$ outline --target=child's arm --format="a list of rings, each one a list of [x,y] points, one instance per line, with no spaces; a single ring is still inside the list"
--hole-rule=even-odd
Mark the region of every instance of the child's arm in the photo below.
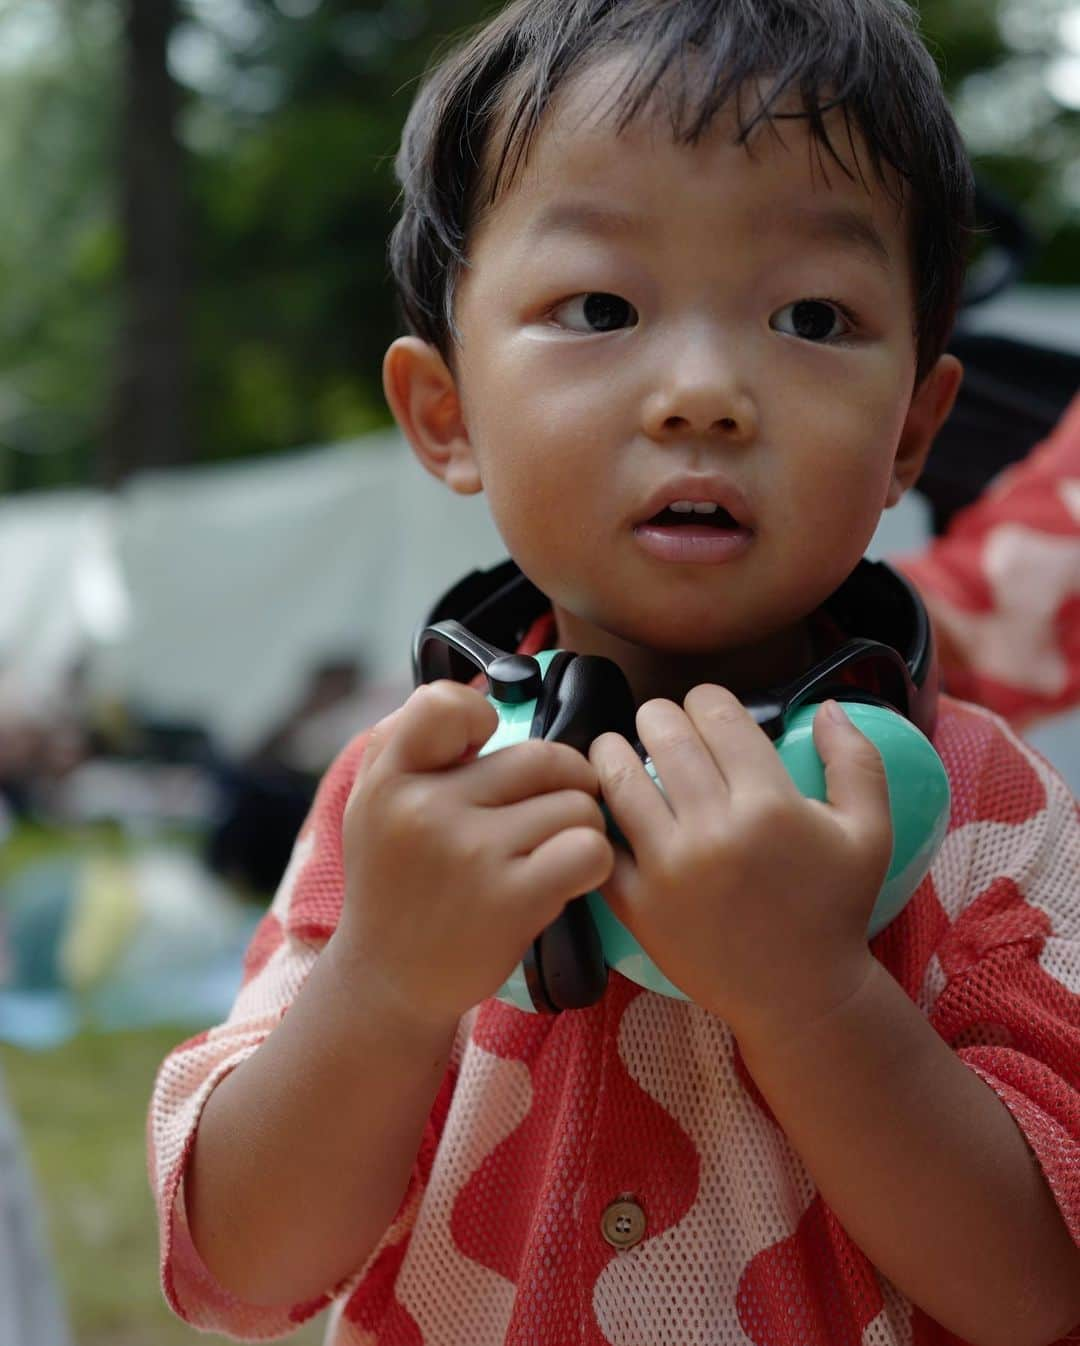
[[[1080,1321],[1080,1134],[1080,918],[1075,891],[1080,870],[1080,828],[1068,790],[1055,774],[979,712],[952,710],[949,752],[957,781],[953,826],[926,892],[895,924],[910,923],[901,938],[900,971],[934,954],[946,980],[929,1021],[866,947],[865,926],[890,852],[879,847],[889,800],[880,758],[855,729],[819,714],[814,734],[825,765],[830,804],[801,799],[779,767],[775,751],[728,693],[700,687],[686,698],[686,714],[670,703],[652,703],[639,714],[639,728],[666,788],[668,805],[617,741],[601,739],[593,748],[607,802],[634,852],[620,855],[605,896],[671,978],[730,1023],[754,1081],[849,1235],[905,1295],[950,1330],[979,1346],[1044,1346]],[[1062,981],[1040,968],[1044,950]]]
[[[1006,1106],[940,1036],[881,964],[871,962],[867,982],[853,998],[827,1019],[798,1032],[757,1039],[748,1035],[739,1039],[742,1057],[778,1122],[811,1173],[823,1197],[854,1242],[903,1293],[938,1322],[974,1346],[1048,1346],[1080,1324],[1080,1254],[1033,1153]]]
[[[320,1298],[365,1264],[402,1202],[427,1120],[447,1066],[457,1021],[431,1025],[405,1013],[334,938],[330,941],[287,1014],[261,1048],[215,1088],[203,1112],[187,1171],[184,1200],[194,1244],[220,1285],[255,1305],[295,1304]]]
[[[424,1124],[443,1080],[454,1029],[464,1012],[498,988],[531,938],[575,895],[600,883],[612,864],[594,771],[585,758],[565,745],[528,742],[481,759],[475,753],[493,731],[496,713],[477,691],[440,683],[420,690],[369,742],[352,783],[337,775],[328,788],[334,832],[315,835],[301,836],[293,884],[302,895],[284,911],[286,936],[242,992],[231,1022],[167,1061],[154,1096],[152,1166],[162,1208],[166,1285],[174,1306],[197,1324],[266,1335],[314,1310],[368,1262],[382,1235],[399,1243],[415,1213],[410,1184],[418,1151],[432,1139]],[[304,952],[305,938],[328,921],[337,927],[323,949]],[[186,1270],[180,1292],[168,1261],[174,1247]]]

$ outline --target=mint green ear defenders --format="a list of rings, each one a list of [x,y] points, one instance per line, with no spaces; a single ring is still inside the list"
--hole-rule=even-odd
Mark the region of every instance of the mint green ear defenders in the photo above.
[[[832,649],[788,683],[739,694],[744,707],[774,745],[798,789],[809,798],[826,800],[824,771],[811,737],[816,706],[833,697],[881,753],[888,781],[894,842],[890,866],[868,923],[867,938],[873,938],[899,914],[925,876],[947,830],[950,807],[949,779],[931,743],[937,704],[937,666],[929,617],[914,586],[885,563],[863,560],[821,608],[822,619],[832,623]],[[510,560],[490,570],[470,573],[445,594],[414,634],[413,669],[417,684],[445,678],[468,682],[483,674],[490,700],[499,712],[499,728],[482,750],[489,753],[535,737],[565,743],[585,753],[600,733],[619,732],[645,757],[636,740],[636,703],[624,674],[611,659],[550,649],[533,656],[518,652],[530,627],[551,610],[551,603]],[[552,1013],[594,1005],[603,995],[610,969],[657,993],[685,998],[617,919],[597,892],[576,897],[534,940],[498,996],[525,1011]],[[612,839],[625,843],[609,818]]]
[[[873,742],[881,754],[888,782],[893,835],[892,859],[869,920],[866,937],[873,938],[901,912],[925,876],[947,830],[950,807],[950,787],[943,764],[927,736],[896,711],[880,705],[844,700],[843,709],[855,725]],[[617,919],[598,892],[587,894],[586,903],[599,936],[605,965],[651,991],[683,1000],[685,995],[650,958],[627,928]],[[789,715],[775,748],[798,789],[809,798],[826,801],[824,769],[813,742],[812,724],[818,703],[806,703]],[[534,703],[510,706],[491,698],[500,713],[500,727],[484,749],[485,753],[528,738]],[[497,998],[528,1012],[538,1010],[534,1000],[535,983],[521,964],[498,991]],[[535,657],[545,671],[557,652],[546,651]],[[645,767],[663,789],[650,760]],[[622,839],[611,822],[610,833],[618,841]]]

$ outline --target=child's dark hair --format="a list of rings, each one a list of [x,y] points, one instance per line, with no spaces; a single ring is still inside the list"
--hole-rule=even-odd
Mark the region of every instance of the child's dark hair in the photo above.
[[[860,132],[877,176],[886,185],[889,166],[901,177],[909,222],[915,293],[918,380],[936,363],[949,337],[961,293],[972,214],[973,183],[970,163],[942,90],[936,65],[918,36],[915,15],[905,0],[514,0],[429,73],[407,119],[397,163],[404,209],[390,241],[391,264],[408,327],[451,359],[454,336],[453,307],[456,278],[466,262],[468,229],[480,209],[492,204],[521,164],[545,110],[562,83],[602,57],[633,51],[641,55],[614,104],[620,129],[647,107],[658,88],[670,89],[674,138],[695,144],[729,100],[737,110],[740,144],[760,125],[791,116],[785,96],[796,93],[816,141],[850,177],[852,169],[830,141],[823,117],[839,105],[849,128]],[[765,97],[742,99],[743,86],[763,76]]]

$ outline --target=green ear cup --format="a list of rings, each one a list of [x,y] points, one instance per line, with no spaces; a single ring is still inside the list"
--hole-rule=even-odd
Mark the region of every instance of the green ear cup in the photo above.
[[[855,725],[876,745],[883,758],[889,789],[894,839],[892,859],[868,923],[867,938],[873,938],[899,914],[928,871],[947,830],[950,807],[950,789],[946,770],[931,743],[917,728],[894,711],[872,705],[846,701],[843,707]],[[590,910],[599,931],[609,966],[630,980],[662,995],[687,998],[661,971],[596,892],[589,895]],[[817,705],[807,705],[791,716],[776,749],[801,794],[824,802],[826,797],[824,769],[813,742],[812,725]],[[650,761],[646,767],[656,780]]]
[[[943,764],[932,744],[913,724],[887,708],[848,701],[842,706],[852,721],[878,748],[884,763],[889,791],[894,839],[892,860],[868,924],[868,938],[872,938],[897,916],[926,875],[947,831],[951,798],[949,782]],[[804,706],[791,717],[777,750],[800,792],[819,801],[826,799],[824,769],[812,740],[812,723],[817,706]]]

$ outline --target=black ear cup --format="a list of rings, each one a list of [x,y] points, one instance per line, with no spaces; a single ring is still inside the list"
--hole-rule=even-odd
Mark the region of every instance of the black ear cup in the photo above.
[[[559,653],[550,664],[538,699],[530,736],[566,743],[587,755],[593,740],[603,732],[617,732],[634,739],[636,709],[631,689],[619,667],[607,658]],[[598,1002],[606,987],[608,973],[599,936],[584,896],[571,900],[560,915],[536,938],[522,963],[534,1005],[540,1010],[550,1012],[587,1007]]]
[[[563,652],[556,656],[549,667],[537,704],[530,736],[569,744],[586,755],[594,739],[604,732],[618,732],[632,741],[635,737],[636,706],[627,680],[621,669],[612,661],[599,656],[579,656]]]
[[[599,1002],[606,988],[608,973],[600,937],[584,897],[572,899],[558,918],[547,926],[523,957],[523,970],[534,1005],[542,1012],[557,1013],[565,1009],[585,1008]]]

